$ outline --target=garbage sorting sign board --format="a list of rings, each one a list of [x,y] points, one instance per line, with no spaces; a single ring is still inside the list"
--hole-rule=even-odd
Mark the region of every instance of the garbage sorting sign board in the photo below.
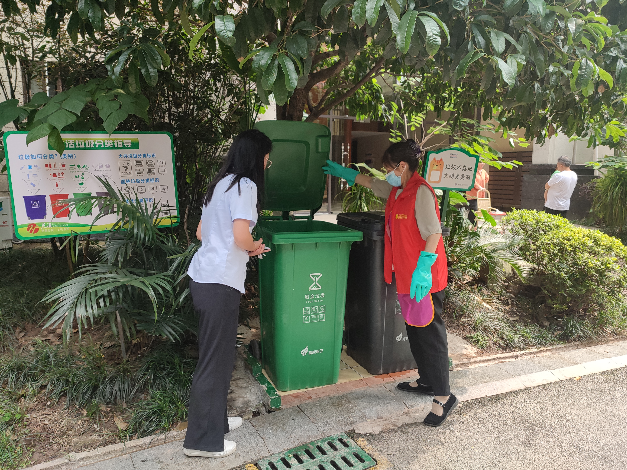
[[[78,233],[105,233],[118,221],[115,213],[104,215],[92,226],[94,219],[98,214],[98,205],[71,210],[65,200],[85,196],[107,196],[108,194],[96,177],[106,180],[129,200],[144,202],[150,207],[155,203],[161,203],[162,209],[159,225],[176,225],[178,220],[178,202],[174,162],[173,143],[171,134],[164,132],[151,133],[139,132],[114,133],[110,135],[105,132],[61,132],[62,137],[67,147],[62,155],[50,148],[45,137],[26,145],[27,132],[6,132],[4,136],[4,142],[16,237],[24,240],[28,239],[67,236]]]
[[[463,191],[467,191],[473,188],[475,183],[475,177],[479,160],[479,156],[471,154],[465,150],[458,148],[449,148],[436,151],[428,152],[425,168],[424,177],[429,184],[435,189]]]

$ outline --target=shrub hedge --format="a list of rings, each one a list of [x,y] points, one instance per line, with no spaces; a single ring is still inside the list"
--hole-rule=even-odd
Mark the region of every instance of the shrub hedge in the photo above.
[[[520,238],[520,254],[525,261],[532,265],[528,281],[539,286],[546,297],[546,303],[557,311],[576,313],[595,313],[606,307],[617,305],[624,301],[627,284],[627,247],[618,240],[599,231],[578,227],[561,217],[531,210],[514,210],[503,219],[504,228]]]

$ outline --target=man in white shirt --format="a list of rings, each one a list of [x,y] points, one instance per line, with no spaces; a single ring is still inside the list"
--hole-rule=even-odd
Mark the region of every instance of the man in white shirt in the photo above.
[[[575,172],[570,169],[571,163],[571,159],[565,156],[558,157],[557,167],[557,171],[553,174],[545,185],[544,199],[545,199],[544,211],[550,214],[557,215],[564,217],[570,208],[570,199],[577,183],[577,176]]]

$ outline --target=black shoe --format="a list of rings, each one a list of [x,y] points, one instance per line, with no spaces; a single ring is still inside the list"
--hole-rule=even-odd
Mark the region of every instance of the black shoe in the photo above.
[[[433,396],[434,392],[432,387],[428,385],[422,384],[418,381],[416,381],[417,386],[412,386],[410,382],[402,382],[397,385],[397,389],[403,391],[428,395]]]
[[[443,404],[434,398],[432,401],[439,405],[443,408],[443,413],[441,417],[431,412],[426,417],[423,422],[426,426],[436,427],[440,426],[446,419],[450,413],[457,405],[458,401],[455,395],[451,394],[448,399],[446,403]]]

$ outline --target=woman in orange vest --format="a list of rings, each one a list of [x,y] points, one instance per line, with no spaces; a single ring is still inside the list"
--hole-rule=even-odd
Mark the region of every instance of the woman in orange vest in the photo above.
[[[447,335],[441,315],[448,272],[447,263],[441,232],[439,209],[435,193],[428,183],[417,172],[421,150],[413,140],[392,144],[383,155],[383,164],[387,172],[386,181],[360,174],[357,170],[346,168],[329,160],[324,168],[325,173],[345,179],[351,186],[356,183],[371,189],[378,197],[387,198],[385,217],[385,281],[391,284],[393,272],[395,277],[398,298],[405,321],[410,347],[418,367],[419,378],[414,382],[399,383],[396,388],[408,392],[434,395],[432,410],[424,420],[424,424],[431,426],[440,426],[458,403],[457,398],[450,392]]]

